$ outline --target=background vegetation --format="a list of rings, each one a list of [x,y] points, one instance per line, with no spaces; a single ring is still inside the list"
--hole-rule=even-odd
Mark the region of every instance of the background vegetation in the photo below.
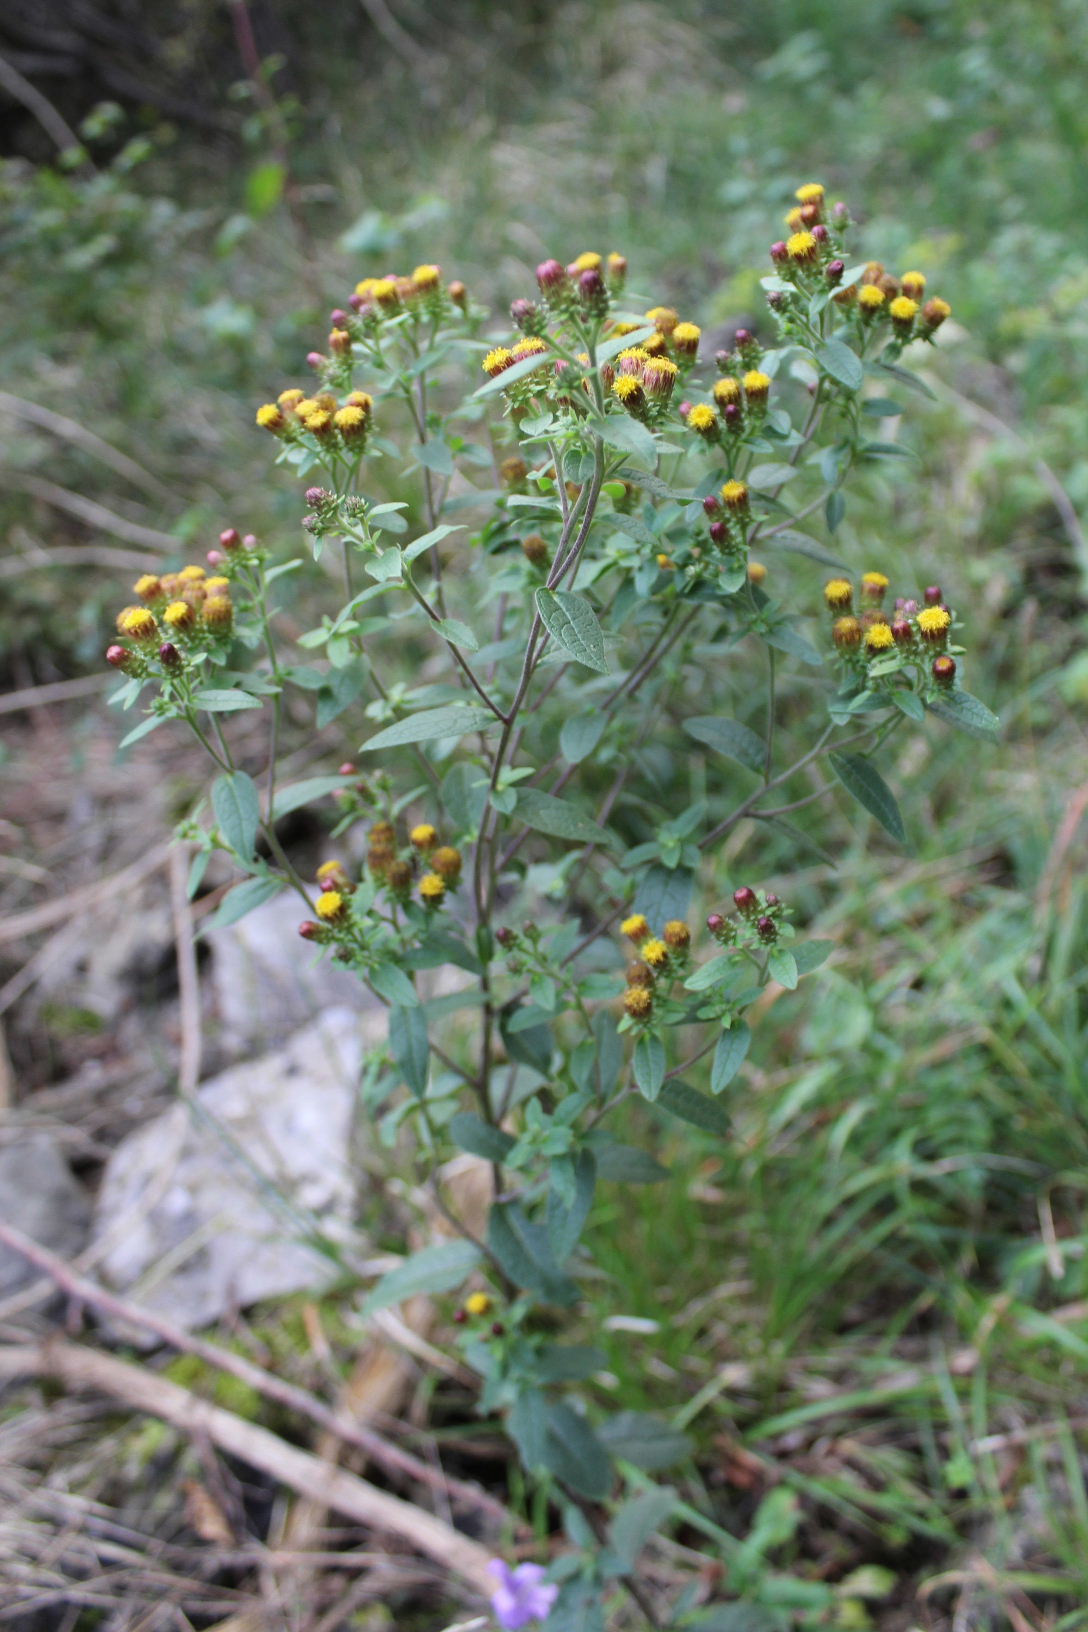
[[[736,1628],[802,1624],[808,1587],[843,1582],[835,1612],[842,1627],[1088,1628],[1088,1487],[1081,1399],[1088,1356],[1088,1044],[1084,738],[1088,467],[1083,441],[1088,334],[1088,220],[1083,203],[1088,12],[1074,0],[838,0],[722,6],[690,0],[447,8],[344,9],[344,32],[274,13],[284,63],[254,76],[235,31],[195,8],[170,49],[212,55],[201,108],[122,105],[65,105],[85,147],[60,159],[8,158],[0,169],[0,522],[5,540],[0,668],[12,689],[97,673],[125,561],[237,525],[296,548],[301,510],[290,483],[272,483],[252,408],[297,375],[300,352],[323,338],[328,310],[361,275],[435,259],[501,312],[543,256],[620,248],[643,285],[695,316],[759,318],[756,275],[797,182],[820,178],[865,219],[865,248],[896,266],[923,265],[955,308],[928,376],[937,398],[920,417],[915,462],[874,478],[839,532],[845,559],[944,587],[977,631],[970,689],[1003,715],[1007,737],[998,751],[933,728],[892,771],[912,836],[906,855],[860,824],[842,849],[840,820],[807,811],[799,838],[814,854],[799,914],[842,948],[806,993],[769,1006],[733,1109],[735,1141],[676,1145],[688,1182],[650,1196],[643,1216],[595,1219],[614,1312],[660,1323],[657,1332],[605,1334],[615,1403],[667,1411],[693,1433],[723,1534],[709,1538],[751,1604],[785,1620],[737,1620]],[[358,739],[351,717],[326,732],[330,764]],[[13,909],[42,899],[25,880],[7,897]],[[27,414],[26,401],[63,416],[68,428]],[[820,851],[837,843],[830,883]],[[761,882],[774,888],[774,844]]]

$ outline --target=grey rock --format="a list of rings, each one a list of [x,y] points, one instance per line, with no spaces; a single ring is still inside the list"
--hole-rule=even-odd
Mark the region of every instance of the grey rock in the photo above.
[[[57,1145],[48,1133],[36,1132],[17,1139],[0,1151],[0,1217],[65,1259],[78,1255],[86,1243],[90,1227],[91,1209],[90,1200],[64,1160]],[[0,1297],[6,1297],[41,1277],[40,1271],[13,1252],[0,1245]]]
[[[317,1230],[332,1239],[347,1240],[357,1197],[349,1150],[363,1050],[384,1034],[385,1022],[379,1013],[365,1018],[343,1008],[330,1010],[272,1054],[233,1067],[202,1085],[190,1102],[177,1105],[124,1140],[106,1165],[95,1215],[93,1240],[102,1247],[101,1272],[107,1282],[146,1308],[191,1329],[212,1322],[226,1312],[265,1298],[322,1286],[335,1275],[335,1265],[305,1240]]]
[[[299,938],[298,926],[306,912],[294,892],[284,892],[233,924],[212,932],[207,938],[212,954],[210,982],[213,1007],[220,1026],[218,1041],[228,1056],[238,1057],[281,1040],[332,1005],[362,1011],[376,1004],[357,976],[319,953],[315,945]]]

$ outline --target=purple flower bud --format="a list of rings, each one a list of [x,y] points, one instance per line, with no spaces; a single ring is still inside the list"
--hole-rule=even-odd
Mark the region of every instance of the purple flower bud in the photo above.
[[[840,259],[835,259],[829,262],[825,270],[825,278],[828,284],[833,287],[840,283],[845,269],[845,263]]]
[[[542,291],[546,294],[554,292],[566,285],[568,278],[567,272],[563,265],[554,259],[548,259],[537,266],[536,273],[537,282]]]
[[[324,355],[312,350],[307,355],[306,362],[314,371],[320,371],[325,365],[327,361]]]
[[[181,655],[174,643],[166,642],[159,647],[159,659],[165,668],[175,668],[181,664]]]
[[[823,243],[827,242],[829,235],[828,228],[822,223],[818,223],[811,228],[812,236],[816,239],[818,243]]]
[[[332,328],[342,328],[346,327],[350,320],[349,315],[343,309],[335,308],[330,315],[330,323]]]
[[[307,489],[304,496],[306,504],[311,508],[317,508],[331,496],[328,491],[320,487],[315,486]]]
[[[539,316],[539,309],[534,302],[525,298],[517,298],[511,303],[510,313],[514,326],[523,332],[529,333],[537,323]]]
[[[757,931],[761,940],[765,942],[773,942],[777,937],[777,928],[772,919],[764,915],[757,920]]]
[[[924,593],[924,599],[926,606],[933,607],[941,605],[943,598],[940,586],[933,585],[925,588]]]
[[[515,1632],[535,1620],[544,1621],[551,1612],[559,1592],[558,1585],[544,1582],[545,1570],[543,1566],[532,1563],[522,1563],[511,1569],[503,1560],[496,1558],[490,1561],[487,1567],[499,1584],[491,1599],[492,1610],[503,1632]]]
[[[755,893],[749,886],[741,886],[733,893],[733,900],[738,910],[746,914],[751,913],[757,905],[757,898]]]
[[[716,514],[720,508],[720,501],[715,494],[708,494],[703,498],[702,503],[704,511],[708,516],[712,516]]]
[[[773,261],[778,264],[785,263],[789,258],[789,254],[787,246],[784,241],[778,240],[770,246],[770,256]]]
[[[722,914],[714,912],[708,915],[706,922],[707,927],[711,934],[718,934],[725,925],[726,921]]]

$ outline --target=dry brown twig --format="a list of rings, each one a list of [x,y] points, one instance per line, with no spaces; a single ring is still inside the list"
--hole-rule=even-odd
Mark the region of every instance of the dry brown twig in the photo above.
[[[27,1377],[49,1377],[75,1390],[89,1390],[108,1395],[132,1409],[148,1413],[192,1436],[203,1439],[291,1488],[325,1504],[361,1525],[393,1535],[442,1566],[476,1593],[489,1594],[493,1588],[487,1550],[432,1515],[285,1442],[266,1429],[250,1423],[147,1370],[66,1340],[52,1339],[36,1344],[0,1347],[0,1382]]]

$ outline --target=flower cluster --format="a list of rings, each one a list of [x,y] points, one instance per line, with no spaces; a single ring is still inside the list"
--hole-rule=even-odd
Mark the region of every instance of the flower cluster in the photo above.
[[[737,946],[750,949],[773,944],[777,941],[789,918],[789,911],[774,892],[758,891],[745,884],[733,891],[733,904],[735,911],[727,915],[717,911],[707,916],[707,928],[714,939],[723,947]]]
[[[872,333],[887,341],[894,357],[913,339],[929,340],[951,314],[951,306],[939,297],[926,298],[926,275],[913,269],[895,277],[877,260],[851,269],[847,263],[847,234],[852,222],[847,206],[839,201],[828,212],[822,183],[808,183],[796,190],[797,203],[786,218],[789,235],[772,243],[769,253],[777,274],[763,281],[770,307],[782,318],[787,332],[807,321],[813,296],[828,290],[836,306],[849,312],[863,346]]]
[[[848,673],[872,682],[913,671],[923,695],[934,685],[943,689],[953,685],[958,668],[948,648],[955,614],[945,604],[940,586],[927,586],[921,598],[897,597],[891,615],[882,610],[890,580],[881,572],[866,572],[861,578],[859,607],[855,608],[855,585],[846,578],[833,578],[824,585],[824,601],[832,616],[831,637]],[[963,647],[951,648],[960,655]]]
[[[221,655],[233,632],[235,613],[231,582],[241,565],[250,563],[257,551],[257,540],[250,534],[243,540],[233,527],[220,534],[221,549],[207,552],[212,574],[201,563],[188,564],[175,572],[143,574],[131,588],[138,601],[123,608],[116,616],[116,630],[122,641],[110,645],[105,653],[108,665],[138,678],[156,674],[175,678],[192,658],[209,654]]]
[[[460,882],[464,860],[456,846],[440,844],[438,829],[427,821],[411,827],[406,844],[398,842],[395,822],[383,818],[370,827],[365,867],[366,878],[373,888],[367,895],[368,907],[377,891],[384,891],[391,905],[406,907],[414,898],[427,910],[438,910],[447,896]],[[299,932],[306,940],[344,942],[345,934],[350,941],[352,928],[351,899],[357,887],[342,861],[333,858],[317,868],[316,881],[320,891],[314,906],[318,921],[307,920],[300,925]]]
[[[625,919],[620,926],[621,932],[637,947],[638,957],[627,966],[623,1006],[628,1020],[638,1023],[649,1021],[653,1014],[656,991],[684,972],[689,960],[691,933],[687,924],[681,920],[672,920],[665,924],[660,936],[655,936],[647,919],[642,913],[636,913]]]
[[[300,443],[312,451],[356,459],[364,450],[372,427],[373,399],[367,392],[350,390],[343,402],[329,389],[310,396],[299,387],[293,387],[281,392],[275,403],[265,403],[256,412],[256,424],[286,443]]]

